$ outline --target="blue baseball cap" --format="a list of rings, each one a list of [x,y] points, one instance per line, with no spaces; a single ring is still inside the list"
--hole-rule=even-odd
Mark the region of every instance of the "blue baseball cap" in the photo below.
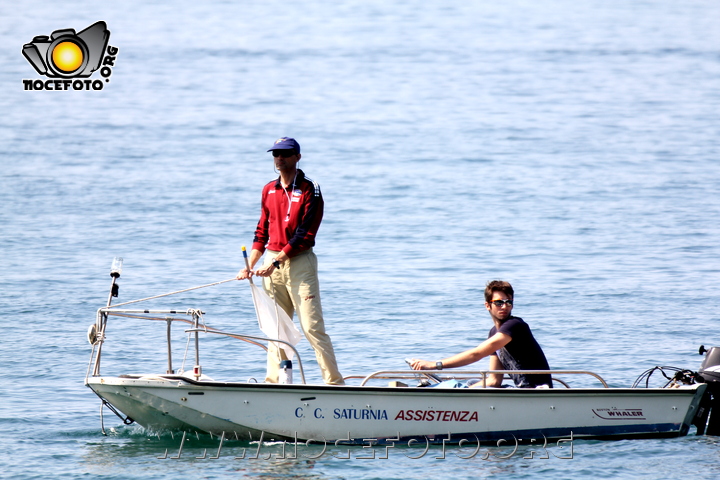
[[[300,153],[300,146],[298,142],[294,138],[286,137],[282,137],[275,141],[272,147],[266,151],[270,152],[274,150],[286,150],[293,149]]]

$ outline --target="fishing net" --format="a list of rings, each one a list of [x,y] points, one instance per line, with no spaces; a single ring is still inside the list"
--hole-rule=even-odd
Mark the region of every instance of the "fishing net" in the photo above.
[[[302,335],[292,320],[283,309],[278,306],[275,302],[261,287],[251,284],[250,286],[257,314],[260,329],[271,339],[275,339],[282,340],[289,343],[294,346],[300,341]],[[292,360],[294,352],[289,346],[283,343],[277,343],[278,347],[283,349],[288,359]]]

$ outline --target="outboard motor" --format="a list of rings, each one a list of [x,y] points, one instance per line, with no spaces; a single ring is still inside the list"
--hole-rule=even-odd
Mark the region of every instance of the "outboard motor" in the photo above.
[[[705,358],[698,373],[700,377],[698,380],[707,384],[708,386],[699,406],[698,413],[693,423],[696,425],[698,435],[705,433],[716,436],[720,436],[720,347],[712,347],[708,350],[702,345],[699,350],[700,355],[706,353]]]

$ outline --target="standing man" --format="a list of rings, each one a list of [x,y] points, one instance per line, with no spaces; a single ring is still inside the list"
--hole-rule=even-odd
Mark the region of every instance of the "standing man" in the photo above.
[[[257,226],[249,259],[250,269],[241,270],[237,278],[241,280],[256,275],[263,278],[263,288],[290,317],[296,312],[304,333],[314,350],[326,384],[337,385],[345,384],[338,368],[331,340],[325,331],[320,298],[316,256],[312,249],[323,214],[324,204],[319,185],[307,177],[297,166],[301,158],[300,146],[294,138],[282,137],[267,151],[272,153],[275,167],[280,173],[279,177],[265,185],[262,192],[260,219]],[[275,342],[270,342],[268,350],[266,383],[278,383],[279,362],[287,359],[282,349],[278,349]],[[252,269],[267,250],[263,266],[253,272]]]
[[[514,290],[508,282],[496,280],[488,283],[485,290],[485,306],[490,314],[494,324],[488,335],[488,339],[476,347],[437,362],[412,359],[411,365],[414,370],[438,370],[461,367],[475,362],[490,355],[490,370],[549,370],[548,362],[540,346],[533,336],[529,326],[521,318],[512,316]],[[532,388],[543,385],[552,388],[551,374],[511,374],[516,386],[524,388]],[[490,374],[487,386],[500,387],[503,378],[503,374]],[[481,381],[474,386],[483,386]]]

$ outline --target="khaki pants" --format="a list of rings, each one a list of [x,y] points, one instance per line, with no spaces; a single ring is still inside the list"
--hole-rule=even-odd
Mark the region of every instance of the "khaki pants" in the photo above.
[[[343,385],[344,381],[338,369],[331,340],[325,331],[321,305],[317,269],[317,256],[309,249],[286,261],[268,277],[263,278],[263,288],[292,319],[294,311],[297,315],[302,330],[315,352],[317,361],[321,369],[323,379],[326,384]],[[278,349],[274,342],[268,344],[267,361],[267,375],[265,381],[269,383],[278,383],[279,361],[287,359],[282,349]],[[266,266],[279,252],[268,251],[265,260]]]

